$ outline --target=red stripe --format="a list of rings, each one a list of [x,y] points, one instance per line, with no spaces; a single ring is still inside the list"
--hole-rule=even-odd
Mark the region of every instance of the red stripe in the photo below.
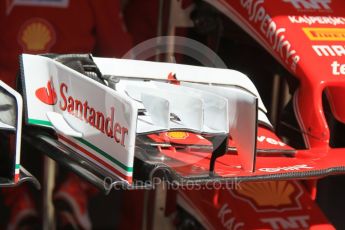
[[[19,174],[15,174],[14,182],[16,183],[19,182]]]
[[[106,162],[96,156],[82,147],[75,143],[65,137],[61,135],[58,135],[59,138],[66,142],[70,145],[82,152],[94,160],[98,162],[117,175],[121,175],[121,177],[122,177],[130,183],[132,183],[132,177],[126,175],[117,170],[112,166]]]

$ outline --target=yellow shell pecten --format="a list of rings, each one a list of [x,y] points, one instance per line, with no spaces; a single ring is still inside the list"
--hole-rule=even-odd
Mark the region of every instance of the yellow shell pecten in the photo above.
[[[21,39],[22,41],[25,45],[27,50],[30,51],[44,51],[47,49],[47,45],[52,41],[53,37],[51,30],[42,22],[34,22],[28,25],[24,29],[22,33]]]
[[[259,182],[243,183],[237,191],[237,193],[252,200],[259,206],[272,206],[276,207],[284,205],[288,205],[292,203],[291,194],[295,192],[295,187],[291,183],[287,181],[270,181],[268,182]]]
[[[174,132],[168,132],[167,135],[169,138],[174,139],[184,139],[188,137],[188,133],[186,132],[176,131]]]

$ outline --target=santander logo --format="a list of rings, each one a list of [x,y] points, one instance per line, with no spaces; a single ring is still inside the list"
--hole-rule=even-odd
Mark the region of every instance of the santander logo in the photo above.
[[[48,81],[47,86],[45,87],[40,88],[36,90],[35,94],[38,99],[42,102],[49,105],[55,105],[57,102],[57,98],[56,93],[52,85],[51,81]]]
[[[108,137],[114,140],[115,143],[119,143],[125,148],[126,138],[129,132],[129,129],[119,123],[121,122],[115,119],[117,118],[116,113],[117,111],[114,106],[110,106],[110,113],[105,113],[107,112],[97,110],[96,108],[91,106],[87,100],[83,100],[76,98],[72,95],[68,95],[68,85],[64,83],[60,84],[59,104],[58,108],[63,112],[65,111],[79,119],[87,124],[97,129]],[[48,81],[46,87],[42,87],[36,90],[35,94],[38,99],[42,102],[49,105],[54,105],[58,103],[58,100],[56,92],[51,81]]]

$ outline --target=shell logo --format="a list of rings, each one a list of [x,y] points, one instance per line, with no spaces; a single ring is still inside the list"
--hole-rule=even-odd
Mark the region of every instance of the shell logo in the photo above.
[[[174,139],[185,139],[189,136],[187,132],[167,132],[166,134],[169,138]]]
[[[24,51],[32,53],[45,52],[49,51],[51,47],[55,42],[56,37],[55,32],[53,28],[49,22],[43,19],[39,18],[34,18],[26,22],[22,27],[18,35],[18,39]]]
[[[295,182],[289,181],[266,181],[264,182],[256,182],[242,183],[240,188],[235,191],[237,197],[248,202],[257,210],[266,210],[268,211],[273,209],[277,211],[283,211],[289,209],[296,209],[300,208],[299,198],[302,193],[301,189]]]

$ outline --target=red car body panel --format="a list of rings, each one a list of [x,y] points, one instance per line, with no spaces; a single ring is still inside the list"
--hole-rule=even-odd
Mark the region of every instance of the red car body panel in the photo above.
[[[295,96],[295,110],[304,136],[307,147],[328,148],[330,136],[329,129],[323,112],[322,101],[322,91],[327,88],[328,96],[335,117],[341,121],[345,122],[345,110],[342,104],[342,98],[345,93],[343,89],[345,85],[344,77],[345,71],[345,38],[344,22],[345,12],[345,2],[341,0],[288,0],[284,1],[268,0],[264,1],[244,0],[239,1],[225,0],[219,0],[212,3],[220,7],[225,14],[236,22],[255,39],[283,65],[300,80],[300,87]]]

